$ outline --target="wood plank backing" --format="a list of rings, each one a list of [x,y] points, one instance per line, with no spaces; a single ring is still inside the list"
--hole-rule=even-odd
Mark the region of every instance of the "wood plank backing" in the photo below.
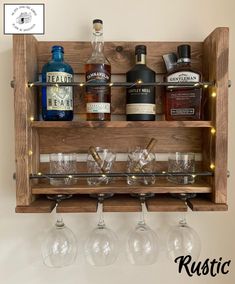
[[[155,195],[155,197],[151,198],[146,200],[146,206],[148,211],[151,212],[178,212],[187,211],[187,204],[185,204],[185,202],[179,199],[168,196],[160,195],[162,196]]]
[[[212,157],[210,162],[214,162],[215,166],[214,188],[213,195],[213,201],[216,203],[226,203],[227,199],[227,155],[228,133],[228,66],[229,32],[228,28],[218,28],[210,34],[204,42],[204,75],[206,80],[215,81],[216,83],[216,98],[214,98],[215,104],[215,114],[212,113],[212,118],[216,132],[214,143],[215,146],[214,157]],[[208,160],[206,153],[204,157]]]
[[[211,121],[33,121],[30,125],[34,128],[156,128],[170,128],[185,127],[190,128],[188,127],[196,128],[203,127],[208,128],[212,126]]]
[[[124,74],[134,66],[135,62],[135,56],[134,54],[135,46],[139,44],[145,44],[147,47],[147,65],[157,73],[165,73],[165,69],[161,55],[172,52],[176,52],[178,44],[190,44],[192,51],[192,66],[199,70],[202,70],[202,42],[130,42],[124,41],[122,42],[105,42],[105,53],[111,64],[112,68],[112,74]],[[84,64],[91,55],[91,46],[90,42],[84,42],[72,41],[68,42],[60,41],[52,42],[54,41],[45,42],[47,41],[40,41],[38,47],[38,73],[40,73],[44,64],[51,58],[51,47],[54,45],[61,45],[64,47],[65,57],[65,61],[71,65],[75,73],[84,73]]]
[[[28,81],[34,81],[37,77],[37,41],[33,36],[19,35],[15,35],[13,38],[13,49],[14,71],[14,82],[15,80],[14,97],[15,123],[15,135],[16,177],[16,193],[17,205],[21,206],[30,204],[32,200],[28,175],[37,169],[37,155],[34,151],[33,147],[35,144],[36,135],[33,143],[33,135],[32,130],[30,127],[30,117],[36,118],[37,114],[36,104],[37,94],[37,89],[30,89],[26,86]],[[29,153],[33,153],[36,155],[29,155]]]
[[[104,200],[103,205],[103,211],[106,212],[140,212],[141,210],[141,205],[139,200],[140,199],[125,195],[116,195],[112,197]]]
[[[61,201],[58,205],[56,209],[56,212],[61,213],[92,213],[97,211],[97,208],[98,204],[96,199],[87,197],[85,196],[75,196],[73,198]]]
[[[226,211],[228,210],[228,206],[227,204],[219,203],[215,203],[212,201],[207,199],[199,198],[192,198],[194,199],[189,199],[188,202],[187,201],[189,207],[194,211]]]
[[[32,185],[32,193],[37,195],[40,194],[87,194],[110,193],[126,194],[135,193],[171,193],[193,193],[191,192],[200,193],[211,193],[211,185],[199,180],[193,184],[185,185],[179,185],[169,182],[163,178],[159,178],[154,185],[127,185],[126,181],[115,181],[107,185],[93,186],[89,186],[85,180],[81,180],[75,185],[59,187],[53,186],[47,183],[41,183]]]
[[[89,129],[81,128],[78,129],[74,128],[69,129],[53,128],[54,129],[39,128],[40,144],[40,154],[51,153],[55,153],[60,152],[65,153],[72,152],[87,153],[89,146],[93,145],[111,149],[112,151],[119,152],[126,152],[140,145],[146,145],[152,137],[157,139],[157,144],[154,151],[163,153],[170,152],[193,152],[197,153],[201,152],[201,147],[202,133],[200,128],[140,128],[93,128]]]
[[[56,202],[51,200],[45,199],[37,199],[30,204],[31,205],[23,206],[17,206],[15,210],[16,213],[50,213],[54,208],[56,204]]]

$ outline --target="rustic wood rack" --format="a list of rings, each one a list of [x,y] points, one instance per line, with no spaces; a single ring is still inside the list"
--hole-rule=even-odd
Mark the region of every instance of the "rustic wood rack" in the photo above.
[[[97,200],[90,198],[88,194],[115,193],[112,198],[104,200],[104,212],[133,212],[141,210],[140,201],[129,194],[132,193],[155,193],[155,197],[148,199],[146,203],[148,211],[186,211],[188,207],[195,211],[204,211],[208,210],[221,211],[227,210],[227,141],[228,95],[228,28],[216,28],[203,42],[188,42],[192,49],[192,66],[203,72],[204,80],[199,87],[205,87],[205,92],[208,98],[205,110],[206,115],[204,121],[169,121],[159,120],[147,122],[133,122],[125,121],[125,88],[129,85],[122,81],[126,72],[134,65],[134,47],[138,44],[146,44],[148,51],[147,59],[149,67],[157,73],[157,119],[162,118],[161,104],[162,88],[166,85],[162,81],[165,71],[161,55],[175,51],[177,46],[187,42],[105,42],[105,52],[112,65],[112,76],[116,78],[112,85],[112,121],[104,122],[97,122],[85,121],[85,105],[83,100],[84,84],[82,77],[84,73],[83,66],[91,52],[90,42],[54,42],[38,41],[31,35],[13,35],[14,75],[15,122],[16,158],[16,212],[25,213],[50,213],[55,206],[55,201],[46,199],[47,194],[74,194],[71,199],[61,201],[56,208],[57,212],[97,212]],[[156,153],[185,152],[201,153],[202,159],[197,162],[197,171],[203,173],[210,173],[210,175],[197,177],[196,182],[191,185],[177,185],[170,183],[162,176],[157,177],[156,185],[146,186],[128,186],[124,180],[117,180],[109,185],[93,187],[87,185],[86,180],[81,180],[78,185],[59,187],[50,186],[49,182],[37,177],[38,173],[45,174],[49,172],[48,162],[40,161],[40,155],[59,152],[72,153],[87,153],[88,147],[94,144],[111,149],[120,153],[126,153],[130,147],[146,144],[151,137],[157,138],[158,142],[155,149]],[[40,103],[40,89],[36,86],[42,86],[39,77],[42,67],[50,58],[50,49],[53,44],[65,46],[65,61],[71,65],[75,72],[74,92],[75,96],[75,120],[70,122],[53,122],[39,121]],[[173,198],[169,193],[197,193],[197,197],[186,202],[179,199]],[[120,161],[115,164],[114,172],[125,173],[125,161]],[[167,164],[164,160],[157,163],[157,172],[167,172]],[[81,172],[86,173],[85,163],[81,163]]]

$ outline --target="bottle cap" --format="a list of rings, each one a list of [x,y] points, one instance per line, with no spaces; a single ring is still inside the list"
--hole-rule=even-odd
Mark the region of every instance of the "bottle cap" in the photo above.
[[[51,52],[58,51],[62,52],[63,54],[64,52],[64,48],[61,46],[60,46],[54,45],[56,46],[52,46]]]
[[[135,48],[135,55],[140,54],[146,54],[147,50],[147,47],[144,45],[137,45]]]
[[[163,58],[163,60],[165,64],[166,68],[168,72],[170,71],[176,66],[177,62],[177,57],[176,53],[168,53],[170,54],[166,54],[162,56]]]
[[[177,52],[178,50],[178,55],[179,59],[182,58],[189,58],[190,60],[191,56],[191,46],[189,45],[180,45],[179,47],[178,45]]]
[[[98,23],[103,24],[103,21],[100,19],[94,19],[93,21],[93,25],[94,24]]]

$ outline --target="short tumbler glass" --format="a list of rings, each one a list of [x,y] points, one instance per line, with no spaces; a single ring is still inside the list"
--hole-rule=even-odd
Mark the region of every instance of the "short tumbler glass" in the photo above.
[[[77,154],[75,153],[70,153],[66,154],[62,153],[52,153],[54,154],[50,154],[50,174],[68,174],[68,175],[68,177],[64,178],[50,178],[50,184],[55,186],[68,185],[76,184],[77,180],[77,178],[73,178],[72,176],[69,176],[71,174],[76,174],[77,172]]]
[[[92,174],[95,173],[102,173],[102,177],[91,177],[87,178],[87,181],[88,185],[93,186],[97,186],[103,184],[108,184],[111,180],[111,178],[106,176],[105,173],[110,173],[116,159],[116,154],[112,152],[108,149],[104,149],[100,147],[96,147],[95,149],[97,153],[102,161],[102,166],[103,172],[100,167],[94,159],[91,154],[88,154],[87,161],[87,166],[88,172]]]
[[[154,173],[153,175],[149,175],[150,174],[155,172],[155,162],[156,164],[155,154],[151,153],[148,153],[146,149],[142,149],[138,146],[134,151],[130,151],[128,155],[127,170],[128,173],[133,173],[133,175],[128,175],[127,178],[127,183],[130,185],[137,185],[139,184],[150,185],[154,184],[156,179]],[[139,173],[144,174],[140,176],[136,176],[135,173]],[[145,173],[149,174],[145,176]]]
[[[187,153],[177,152],[169,155],[168,162],[168,172],[171,173],[191,173],[195,172],[195,154],[193,153]],[[190,184],[194,183],[195,179],[195,177],[192,173],[192,175],[183,176],[177,176],[171,175],[167,177],[168,181],[179,184]]]

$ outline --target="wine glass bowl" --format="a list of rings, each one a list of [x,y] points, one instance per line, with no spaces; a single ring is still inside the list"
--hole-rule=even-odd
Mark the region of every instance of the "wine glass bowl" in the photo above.
[[[77,241],[76,237],[72,231],[66,226],[61,218],[56,221],[55,226],[50,229],[45,238],[42,244],[41,249],[42,256],[44,264],[49,267],[59,268],[70,265],[75,261],[77,254]]]
[[[153,264],[157,261],[159,253],[159,241],[158,237],[154,231],[148,226],[145,224],[138,223],[134,230],[130,232],[127,243],[127,251],[129,260],[132,264],[137,265],[149,265]]]
[[[195,230],[192,227],[188,226],[185,220],[181,220],[177,226],[172,227],[167,236],[167,248],[168,256],[173,260],[178,257],[180,256],[184,256],[189,255],[195,260],[199,258],[201,250],[201,242],[199,236]]]
[[[105,266],[113,264],[116,260],[118,256],[119,252],[118,243],[118,238],[115,233],[104,225],[105,226],[99,226],[91,232],[91,233],[85,244],[85,255],[88,262],[90,264],[94,266]]]

